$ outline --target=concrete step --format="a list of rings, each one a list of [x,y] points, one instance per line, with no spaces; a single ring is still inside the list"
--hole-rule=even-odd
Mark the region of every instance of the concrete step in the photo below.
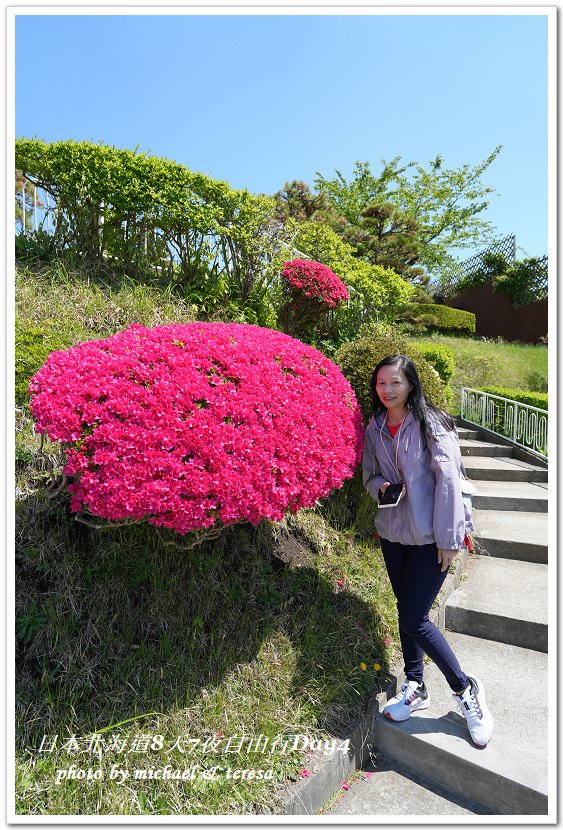
[[[484,456],[507,457],[512,457],[513,453],[513,448],[507,445],[497,444],[486,441],[460,438],[459,443],[462,457],[469,456]]]
[[[547,606],[548,584],[548,565],[475,555],[470,558],[468,566],[468,577],[453,593],[445,604],[445,626],[452,631],[501,642],[547,653],[548,635],[548,611]]]
[[[548,484],[543,482],[518,482],[490,481],[478,479],[471,479],[475,487],[475,492],[472,496],[472,505],[477,509],[483,509],[503,511],[548,512]]]
[[[323,815],[399,815],[403,816],[424,815],[464,815],[489,814],[493,812],[420,776],[412,773],[403,765],[384,755],[374,756],[373,761],[365,766],[361,776],[352,781],[348,791],[341,791],[341,796],[331,803],[330,807],[321,811]]]
[[[472,509],[472,514],[476,532],[471,536],[479,546],[479,552],[491,556],[547,564],[548,560],[548,514],[541,512],[501,511]]]
[[[522,710],[522,698],[512,690],[522,689],[523,678],[533,679],[533,689],[543,692],[547,687],[547,655],[503,643],[488,641],[466,635],[447,632],[446,636],[465,671],[476,674],[485,689],[486,699],[495,720],[495,731],[487,747],[482,749],[474,746],[442,673],[431,662],[425,669],[425,680],[431,699],[430,708],[414,713],[407,721],[395,723],[378,714],[375,718],[375,749],[403,764],[412,771],[470,799],[483,807],[502,815],[547,815],[548,774],[547,765],[548,735],[555,725],[548,723],[548,694],[533,694],[533,704]]]
[[[467,456],[463,461],[467,476],[471,479],[513,481],[548,482],[548,472],[546,468],[534,465],[518,459],[509,457],[501,458],[489,456]]]
[[[477,439],[479,434],[479,430],[475,429],[475,430],[459,427],[457,429],[459,438],[468,439]]]

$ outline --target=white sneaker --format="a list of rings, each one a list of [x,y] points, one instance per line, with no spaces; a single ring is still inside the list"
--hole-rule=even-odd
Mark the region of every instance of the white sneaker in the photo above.
[[[413,711],[427,708],[431,702],[427,691],[424,682],[419,684],[417,680],[411,680],[404,683],[400,688],[397,694],[389,700],[382,713],[388,718],[394,721],[402,721],[408,719]]]
[[[485,747],[493,734],[494,726],[493,717],[486,704],[483,685],[477,677],[467,675],[470,686],[462,695],[452,694],[458,705],[460,711],[466,720],[472,740],[478,746]]]

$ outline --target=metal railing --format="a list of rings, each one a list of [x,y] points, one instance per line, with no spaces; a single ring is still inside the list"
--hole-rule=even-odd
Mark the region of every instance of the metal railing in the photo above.
[[[507,439],[516,445],[531,451],[543,457],[547,457],[548,411],[513,400],[463,386],[461,401],[461,418]]]

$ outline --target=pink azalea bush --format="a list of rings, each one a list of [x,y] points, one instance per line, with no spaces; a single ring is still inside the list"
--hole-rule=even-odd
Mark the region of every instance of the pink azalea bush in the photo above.
[[[282,276],[293,289],[303,293],[306,297],[313,298],[323,303],[329,308],[334,308],[343,301],[349,299],[349,294],[345,285],[331,269],[319,262],[296,259],[283,263]]]
[[[352,476],[362,454],[362,416],[352,389],[338,367],[320,352],[280,332],[246,324],[196,323],[146,328],[137,324],[104,340],[83,342],[67,350],[53,352],[30,382],[31,408],[38,432],[64,444],[67,460],[64,472],[70,476],[71,509],[112,521],[143,520],[184,534],[247,520],[256,526],[262,518],[281,520],[286,512],[312,505]]]

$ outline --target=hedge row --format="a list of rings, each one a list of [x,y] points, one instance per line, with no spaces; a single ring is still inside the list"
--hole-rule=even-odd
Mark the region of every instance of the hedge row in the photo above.
[[[475,313],[453,308],[443,305],[428,303],[410,303],[400,315],[402,319],[424,324],[427,328],[451,332],[465,332],[471,334],[475,333]]]
[[[264,277],[280,240],[272,238],[271,225],[276,210],[273,200],[265,196],[256,196],[245,190],[235,190],[228,183],[213,179],[168,159],[100,144],[70,140],[49,143],[36,139],[17,139],[15,150],[15,167],[26,180],[43,189],[56,202],[54,235],[42,234],[42,240],[51,255],[74,255],[82,263],[120,267],[131,277],[151,275],[196,291],[215,290],[226,281],[240,300],[247,300],[256,281]]]
[[[481,388],[481,391],[519,402],[542,409],[548,410],[548,394],[540,392],[532,392],[524,390],[507,388],[505,387],[487,386]]]

